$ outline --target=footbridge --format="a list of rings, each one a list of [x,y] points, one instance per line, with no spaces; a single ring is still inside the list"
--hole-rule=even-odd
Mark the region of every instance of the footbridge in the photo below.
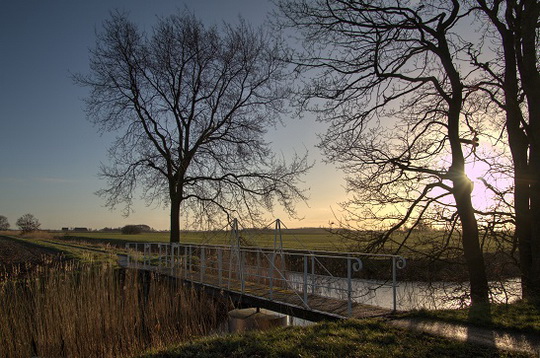
[[[333,251],[318,251],[303,249],[283,249],[283,223],[279,220],[273,221],[273,247],[260,247],[246,235],[246,230],[239,230],[238,221],[234,220],[227,232],[228,244],[215,244],[204,242],[199,244],[177,243],[126,243],[128,255],[127,266],[157,272],[179,278],[206,289],[225,293],[241,304],[265,308],[311,320],[348,318],[347,317],[361,318],[387,315],[398,310],[397,290],[398,284],[398,270],[405,267],[406,261],[402,256],[394,255]]]

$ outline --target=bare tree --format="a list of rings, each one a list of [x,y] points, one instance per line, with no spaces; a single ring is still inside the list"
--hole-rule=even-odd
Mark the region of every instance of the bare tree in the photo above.
[[[33,232],[34,231],[39,230],[39,229],[41,225],[38,220],[39,219],[35,218],[32,214],[26,214],[22,216],[17,220],[16,224],[20,229],[23,233]]]
[[[0,230],[8,230],[10,226],[9,222],[8,221],[7,217],[0,215]]]
[[[103,31],[98,35],[96,47],[90,53],[90,74],[74,76],[77,83],[89,87],[91,91],[86,101],[89,118],[103,131],[116,131],[120,134],[110,149],[111,165],[102,167],[101,174],[108,182],[108,187],[99,192],[107,201],[109,208],[125,202],[125,215],[129,214],[136,189],[140,188],[147,203],[158,202],[170,204],[171,226],[171,242],[179,242],[179,220],[181,203],[201,219],[214,220],[232,215],[244,215],[254,220],[261,216],[262,208],[271,209],[276,200],[292,215],[294,202],[305,197],[298,187],[299,176],[305,173],[309,166],[305,157],[295,157],[289,165],[274,155],[263,138],[267,128],[278,123],[283,99],[287,93],[279,83],[283,78],[283,66],[265,35],[241,21],[239,25],[207,28],[191,14],[183,13],[160,19],[152,34],[145,34],[123,14],[115,13],[105,22]]]
[[[469,15],[468,8],[463,9],[458,1],[430,1],[419,3],[386,0],[370,1],[346,0],[283,0],[278,2],[281,12],[281,24],[299,30],[303,36],[304,51],[293,58],[299,73],[305,73],[311,80],[300,93],[301,108],[309,108],[319,113],[320,118],[330,123],[329,131],[322,137],[321,146],[329,161],[338,163],[347,174],[348,189],[355,195],[345,209],[365,226],[369,219],[382,221],[387,234],[374,236],[371,248],[381,248],[391,235],[408,222],[419,223],[430,210],[441,212],[449,227],[447,239],[456,232],[460,234],[462,249],[469,275],[472,305],[478,307],[488,302],[488,287],[484,261],[479,239],[478,225],[471,199],[472,184],[465,172],[465,162],[476,146],[474,129],[463,112],[467,93],[458,55],[465,44],[454,30],[457,23]],[[325,105],[318,105],[322,99]]]
[[[471,52],[472,63],[482,70],[485,78],[475,87],[487,94],[491,107],[496,106],[506,114],[504,125],[506,129],[513,162],[514,186],[515,240],[519,249],[519,260],[522,277],[522,285],[523,297],[540,303],[540,225],[536,219],[540,214],[540,149],[538,145],[540,137],[540,79],[538,55],[540,3],[535,0],[495,0],[491,1],[477,0],[477,9],[490,26],[485,33],[486,43],[497,50],[495,58],[482,59],[482,46]]]

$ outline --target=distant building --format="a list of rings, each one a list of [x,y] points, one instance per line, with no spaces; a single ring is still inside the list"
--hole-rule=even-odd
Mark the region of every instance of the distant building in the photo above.
[[[67,227],[62,227],[61,231],[69,231],[69,228]]]
[[[76,232],[87,232],[89,231],[88,228],[84,227],[77,227],[73,228],[73,231]]]

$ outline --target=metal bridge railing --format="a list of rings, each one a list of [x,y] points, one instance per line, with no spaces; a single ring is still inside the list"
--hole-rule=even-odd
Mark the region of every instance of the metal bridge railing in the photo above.
[[[128,264],[135,266],[164,272],[188,280],[240,293],[266,297],[271,300],[280,301],[279,295],[284,293],[295,297],[295,302],[307,309],[311,309],[311,301],[316,297],[346,300],[348,315],[352,315],[353,303],[359,302],[371,292],[382,287],[391,287],[393,295],[393,311],[397,310],[397,270],[403,268],[407,262],[403,257],[395,255],[315,251],[295,250],[276,250],[252,247],[241,247],[218,245],[203,245],[172,243],[127,243],[126,247],[128,254]],[[359,284],[371,281],[372,285]]]

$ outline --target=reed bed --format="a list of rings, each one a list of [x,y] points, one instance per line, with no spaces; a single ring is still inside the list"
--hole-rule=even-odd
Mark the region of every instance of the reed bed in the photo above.
[[[0,275],[0,357],[121,357],[134,355],[150,348],[158,349],[214,331],[223,320],[227,310],[226,300],[209,296],[170,278],[142,271],[116,269],[109,265],[93,265],[74,262],[63,262],[53,266],[42,266],[25,275],[18,275],[16,270]]]

